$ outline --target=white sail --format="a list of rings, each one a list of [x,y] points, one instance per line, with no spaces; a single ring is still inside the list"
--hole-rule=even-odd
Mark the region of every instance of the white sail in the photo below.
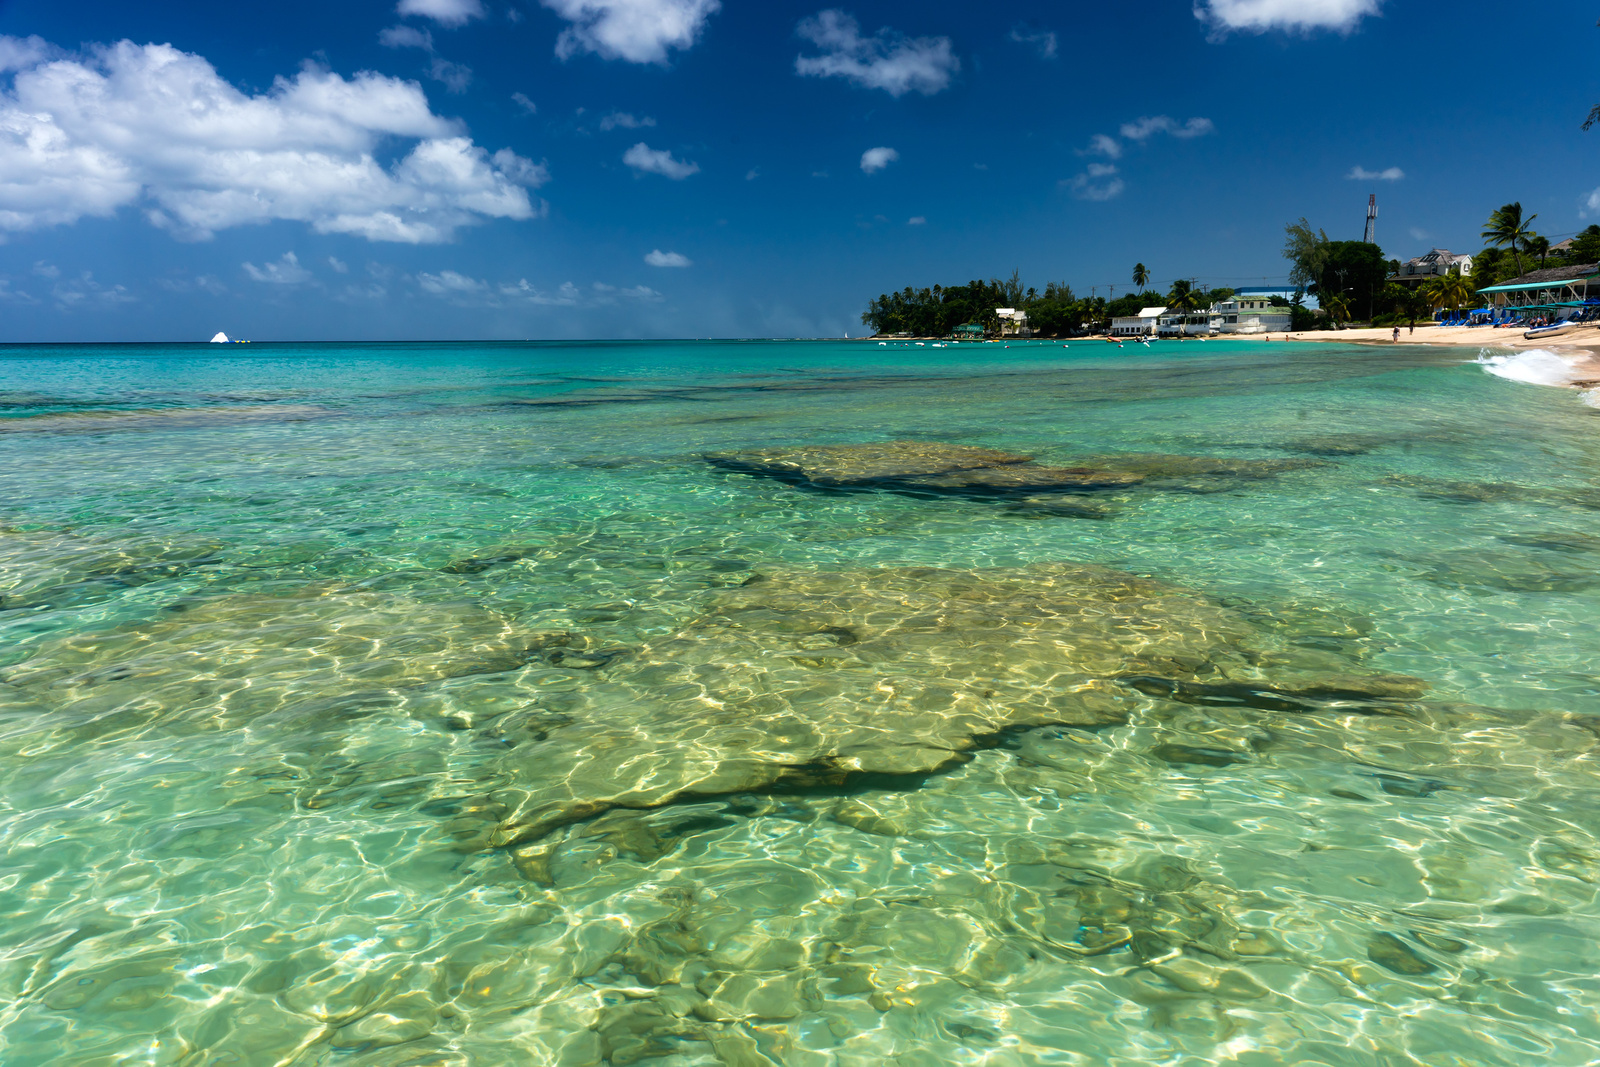
[[[211,340],[211,343],[220,343],[224,344],[229,343],[229,339],[224,332],[219,331]]]

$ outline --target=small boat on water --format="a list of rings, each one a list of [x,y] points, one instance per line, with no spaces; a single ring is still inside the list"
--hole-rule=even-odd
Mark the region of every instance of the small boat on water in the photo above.
[[[1530,329],[1524,332],[1525,339],[1534,340],[1547,338],[1561,335],[1576,329],[1577,325],[1576,321],[1569,319],[1543,326]]]

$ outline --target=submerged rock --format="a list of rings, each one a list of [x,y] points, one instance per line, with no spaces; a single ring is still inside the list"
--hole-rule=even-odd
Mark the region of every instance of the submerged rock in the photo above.
[[[1279,473],[1323,465],[1323,461],[1307,459],[1234,459],[1218,457],[1150,454],[1105,455],[1084,458],[1067,467],[1035,464],[1033,457],[976,447],[932,442],[896,441],[884,443],[763,449],[705,454],[704,459],[717,467],[817,489],[850,490],[876,489],[922,496],[952,496],[1004,499],[1015,512],[1097,518],[1110,515],[1105,503],[1092,498],[1107,491],[1138,488],[1191,493],[1224,492],[1240,481],[1267,479]]]
[[[795,484],[834,489],[878,488],[937,493],[1028,493],[1056,489],[1094,489],[1137,484],[1141,476],[1129,472],[1082,466],[1059,468],[1035,465],[1029,456],[976,447],[929,442],[899,441],[873,444],[763,449],[705,455],[706,461],[726,469],[770,477]]]
[[[616,808],[649,808],[698,796],[789,788],[848,776],[916,776],[950,767],[1014,729],[1051,724],[1091,727],[1123,722],[1145,695],[1303,712],[1353,703],[1362,708],[1417,696],[1422,684],[1369,671],[1350,655],[1296,645],[1299,633],[1187,590],[1103,567],[1042,563],[1024,568],[968,570],[910,567],[832,571],[774,570],[711,596],[700,618],[613,666],[567,710],[572,722],[503,757],[511,784],[497,796],[511,811],[495,838],[506,845],[534,842],[553,829]]]

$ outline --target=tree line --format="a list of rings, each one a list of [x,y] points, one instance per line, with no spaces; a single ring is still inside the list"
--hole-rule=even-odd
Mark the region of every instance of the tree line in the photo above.
[[[1313,230],[1305,217],[1287,226],[1283,256],[1290,262],[1290,283],[1315,296],[1326,313],[1325,325],[1334,325],[1360,318],[1378,325],[1416,321],[1430,316],[1437,307],[1455,310],[1478,305],[1478,291],[1544,267],[1600,262],[1600,225],[1592,225],[1576,236],[1568,247],[1557,250],[1547,238],[1535,232],[1531,225],[1538,215],[1526,215],[1520,202],[1512,202],[1492,211],[1480,234],[1487,246],[1474,255],[1470,277],[1463,277],[1457,267],[1414,288],[1393,281],[1403,266],[1397,259],[1386,259],[1380,246],[1363,241],[1331,241],[1323,230]]]
[[[1042,290],[1024,285],[1017,271],[1008,279],[972,280],[965,284],[917,289],[908,286],[900,292],[883,294],[871,301],[860,321],[880,335],[948,336],[961,326],[976,325],[991,333],[1000,331],[997,308],[1008,307],[1026,311],[1029,327],[1037,336],[1060,337],[1107,325],[1112,318],[1135,315],[1145,307],[1160,306],[1178,310],[1200,310],[1236,294],[1232,288],[1205,289],[1184,278],[1175,281],[1166,293],[1147,288],[1152,277],[1142,262],[1132,270],[1133,290],[1111,300],[1095,295],[1079,298],[1066,283],[1050,282]],[[1275,302],[1286,306],[1290,302],[1278,298]]]

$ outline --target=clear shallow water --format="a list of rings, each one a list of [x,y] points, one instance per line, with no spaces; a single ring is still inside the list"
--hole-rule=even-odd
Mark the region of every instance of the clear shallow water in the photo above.
[[[1587,1063],[1600,1056],[1596,623],[1600,621],[1600,426],[1574,393],[1499,380],[1461,351],[1206,343],[1106,354],[1094,346],[924,349],[795,343],[9,348],[0,359],[0,1061],[9,1064],[1458,1064]],[[1082,496],[1086,513],[927,493],[824,493],[707,464],[704,453],[900,440],[1009,449],[1054,465],[1166,464],[1164,477]]]

